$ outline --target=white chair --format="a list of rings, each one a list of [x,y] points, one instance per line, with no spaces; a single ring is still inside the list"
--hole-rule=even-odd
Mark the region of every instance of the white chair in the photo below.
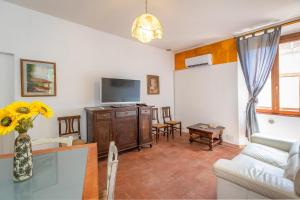
[[[114,198],[115,186],[117,169],[118,165],[118,151],[114,141],[113,140],[110,144],[108,157],[107,164],[107,184],[106,191],[104,191],[104,199],[113,200]]]
[[[67,146],[72,146],[73,138],[72,136],[67,136],[69,137],[64,137],[48,138],[41,138],[32,140],[32,146],[39,146],[41,145],[54,143],[65,144]]]

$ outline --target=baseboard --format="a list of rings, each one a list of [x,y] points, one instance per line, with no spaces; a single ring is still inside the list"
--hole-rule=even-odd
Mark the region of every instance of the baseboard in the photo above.
[[[228,142],[224,142],[224,140],[222,144],[225,146],[226,146],[237,149],[242,149],[247,145],[239,145],[230,143]]]

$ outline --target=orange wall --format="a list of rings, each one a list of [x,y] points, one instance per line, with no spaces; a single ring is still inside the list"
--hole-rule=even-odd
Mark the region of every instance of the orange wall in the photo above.
[[[181,70],[186,69],[185,63],[185,59],[188,58],[202,55],[207,54],[212,54],[213,64],[221,64],[231,62],[237,62],[237,55],[236,42],[234,38],[230,39],[229,39],[215,43],[204,46],[189,50],[181,52],[175,54],[175,70]]]

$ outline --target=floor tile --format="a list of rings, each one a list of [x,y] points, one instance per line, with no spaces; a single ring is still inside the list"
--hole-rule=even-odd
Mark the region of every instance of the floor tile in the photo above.
[[[177,133],[174,140],[170,139],[168,143],[165,137],[161,136],[158,144],[154,144],[152,148],[144,148],[139,152],[135,150],[119,154],[119,162],[117,176],[115,196],[116,199],[216,199],[216,179],[213,173],[212,168],[213,163],[220,158],[231,159],[241,151],[224,145],[214,147],[214,151],[209,151],[207,146],[197,143],[189,144],[188,138],[188,134],[184,134],[180,137]],[[102,159],[99,163],[99,171],[100,191],[104,190],[106,183],[106,161]]]

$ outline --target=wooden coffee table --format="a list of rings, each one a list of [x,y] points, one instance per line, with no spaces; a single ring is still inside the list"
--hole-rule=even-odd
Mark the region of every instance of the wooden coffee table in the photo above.
[[[222,144],[223,140],[222,138],[223,130],[226,128],[221,126],[213,127],[212,127],[207,124],[199,123],[188,127],[187,127],[189,130],[190,138],[189,139],[190,143],[195,142],[206,144],[209,146],[209,150],[211,150],[212,151],[214,146],[220,144]]]

